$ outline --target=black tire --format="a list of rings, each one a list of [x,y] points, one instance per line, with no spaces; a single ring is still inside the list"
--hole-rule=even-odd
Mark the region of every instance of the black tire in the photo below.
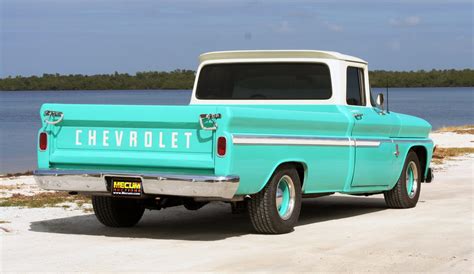
[[[104,196],[92,196],[92,203],[95,215],[100,222],[105,225],[111,227],[129,227],[133,226],[138,223],[142,216],[144,212],[145,208],[140,200],[132,199],[124,199],[112,197]]]
[[[247,203],[248,210],[253,227],[258,233],[267,234],[279,234],[291,232],[298,220],[300,213],[302,196],[301,193],[301,181],[295,168],[291,165],[284,165],[279,168],[272,176],[264,188],[258,193],[251,196]],[[295,196],[293,208],[291,215],[285,219],[282,218],[277,208],[277,201],[276,197],[278,185],[284,176],[288,176],[294,184]]]
[[[393,208],[411,208],[415,207],[419,199],[421,188],[422,171],[420,165],[417,155],[414,151],[410,151],[408,154],[403,167],[402,172],[398,181],[394,188],[389,191],[384,192],[385,201],[388,207]],[[407,187],[407,169],[412,162],[416,168],[416,175],[417,176],[413,175],[414,179],[414,184],[416,184],[416,188],[415,192],[411,191],[411,196],[408,192]]]

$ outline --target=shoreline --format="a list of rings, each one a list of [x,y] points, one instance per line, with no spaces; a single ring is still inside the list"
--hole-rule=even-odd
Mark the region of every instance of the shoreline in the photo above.
[[[171,89],[192,89],[197,71],[189,69],[176,69],[171,71],[146,71],[131,73],[126,72],[122,73],[117,72],[113,73],[94,74],[90,75],[84,74],[73,74],[45,73],[40,76],[35,75],[25,76],[5,76],[0,79],[0,90],[55,90],[66,90],[70,89],[77,90],[89,89],[93,90],[98,89],[136,89],[158,88]],[[462,69],[440,69],[408,71],[372,70],[369,71],[370,79],[373,87],[378,87],[383,88],[387,86],[402,88],[431,87],[462,87],[466,86],[470,87],[474,87],[474,70],[470,68]]]
[[[142,88],[138,89],[134,88],[122,89],[26,89],[4,90],[0,90],[0,92],[23,92],[27,91],[36,92],[52,92],[56,91],[61,92],[87,91],[147,91],[165,91],[188,92],[192,92],[192,87],[190,88]],[[388,86],[389,90],[395,89],[436,89],[451,88],[470,89],[474,88],[474,86]],[[378,89],[386,89],[386,86],[371,86],[371,88]]]
[[[149,89],[51,89],[47,90],[43,89],[18,90],[0,90],[0,92],[57,92],[65,92],[84,91],[89,92],[96,91],[107,91],[105,92],[111,91],[109,92],[118,91],[167,91],[186,92],[190,92],[193,90],[192,89],[170,88],[151,88]],[[472,88],[470,87],[452,87],[455,88]],[[439,87],[442,88],[450,88],[448,87]],[[426,87],[429,88],[435,88],[433,87]]]

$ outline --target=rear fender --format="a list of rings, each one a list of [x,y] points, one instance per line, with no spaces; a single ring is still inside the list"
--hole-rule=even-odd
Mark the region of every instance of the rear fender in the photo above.
[[[302,192],[304,192],[305,181],[306,181],[308,170],[308,166],[304,160],[300,158],[289,158],[287,159],[283,159],[280,161],[275,163],[273,167],[270,171],[268,175],[266,176],[266,180],[263,182],[261,186],[257,192],[259,192],[264,188],[271,178],[272,175],[276,172],[278,168],[285,164],[290,164],[295,163],[300,164],[303,168],[303,178],[301,178],[301,174],[302,173],[298,172],[300,176],[300,180],[302,184]]]

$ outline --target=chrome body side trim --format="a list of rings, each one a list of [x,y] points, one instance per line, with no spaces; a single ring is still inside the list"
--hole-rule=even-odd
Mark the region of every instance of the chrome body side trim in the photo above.
[[[102,193],[109,193],[107,186],[107,182],[108,178],[118,177],[141,178],[144,194],[167,195],[194,197],[208,197],[230,199],[235,195],[241,179],[235,175],[225,176],[182,175],[178,174],[155,174],[127,172],[107,171],[75,170],[36,170],[33,175],[37,183],[41,188],[49,190]]]
[[[346,137],[336,138],[312,137],[294,136],[284,136],[262,135],[250,135],[236,134],[232,136],[232,140],[233,144],[244,145],[292,145],[315,146],[350,146],[352,142],[350,138]]]
[[[283,145],[306,146],[344,146],[367,147],[377,147],[384,143],[432,143],[432,140],[428,139],[415,139],[393,138],[385,138],[387,139],[377,138],[372,139],[366,138],[336,137],[324,137],[302,136],[292,136],[270,135],[233,134],[232,137],[233,144],[240,145]]]
[[[379,147],[380,145],[383,141],[379,140],[364,139],[360,139],[354,138],[354,146],[359,147]]]
[[[411,139],[405,138],[392,138],[393,142],[396,143],[431,143],[432,145],[433,141],[432,139],[423,139],[409,138]]]

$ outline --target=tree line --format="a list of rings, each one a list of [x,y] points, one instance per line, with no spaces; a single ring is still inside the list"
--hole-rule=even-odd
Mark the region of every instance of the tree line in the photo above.
[[[456,70],[452,69],[448,70],[433,70],[427,71],[423,70],[415,71],[390,71],[380,70],[370,71],[369,75],[371,86],[376,87],[386,87],[384,86],[393,87],[474,87],[474,70],[470,69]]]
[[[54,74],[44,74],[41,76],[33,76],[27,77],[19,76],[0,79],[0,90],[8,91],[21,90],[136,90],[159,89],[191,89],[195,78],[195,72],[191,70],[176,70],[168,72],[139,72],[134,75],[126,73],[121,73],[89,75],[75,74],[66,75]]]
[[[79,74],[62,75],[58,74],[44,74],[41,76],[32,76],[26,77],[20,76],[12,77],[8,77],[0,79],[0,90],[4,91],[27,90],[136,90],[159,89],[192,89],[196,72],[192,70],[175,70],[168,72],[159,72],[155,71],[145,72],[139,72],[134,75],[116,72],[112,74],[85,75]],[[452,70],[408,71],[393,71],[377,70],[369,72],[371,85],[373,87],[474,87],[474,69],[457,70],[451,69]]]

